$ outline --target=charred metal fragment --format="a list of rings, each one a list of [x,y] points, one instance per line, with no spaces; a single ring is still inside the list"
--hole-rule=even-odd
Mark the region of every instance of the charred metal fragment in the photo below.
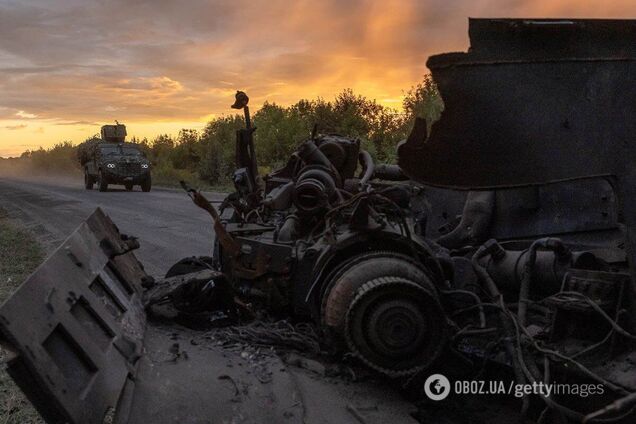
[[[629,20],[531,20],[517,19],[503,20],[471,19],[469,32],[471,47],[468,53],[449,53],[430,57],[428,63],[445,104],[444,113],[427,138],[422,122],[417,123],[411,136],[399,149],[399,163],[403,170],[414,179],[436,185],[470,188],[512,186],[594,176],[620,175],[629,167],[634,155],[631,137],[635,130],[636,90],[630,82],[636,69],[636,49],[633,42],[636,35],[636,22]]]
[[[403,173],[401,168],[397,165],[385,164],[380,164],[375,166],[375,168],[373,177],[381,180],[394,181],[407,181],[409,178]]]
[[[146,321],[141,300],[141,277],[146,275],[131,251],[117,256],[114,263],[101,249],[99,240],[108,240],[118,244],[120,236],[112,222],[99,209],[64,242],[64,243],[18,290],[0,309],[0,328],[3,344],[16,354],[7,367],[9,372],[47,422],[92,423],[101,423],[107,411],[116,407],[129,380],[135,373],[136,364],[141,354]],[[73,251],[75,259],[70,258],[66,251]],[[76,266],[75,260],[81,261],[82,267]]]
[[[465,246],[472,246],[476,245],[485,238],[489,231],[494,212],[495,200],[495,193],[491,191],[486,191],[482,192],[470,192],[467,197],[463,212],[459,224],[449,233],[437,239],[437,242],[443,246],[450,249],[456,249]]]

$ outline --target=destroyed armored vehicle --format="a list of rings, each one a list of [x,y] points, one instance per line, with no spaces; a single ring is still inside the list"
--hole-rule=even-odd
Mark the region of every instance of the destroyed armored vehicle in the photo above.
[[[101,127],[101,138],[96,138],[82,143],[78,148],[78,158],[84,173],[85,188],[90,191],[96,183],[100,192],[108,191],[108,185],[117,184],[123,185],[129,192],[136,185],[140,185],[142,191],[147,192],[151,191],[151,164],[136,144],[124,142],[127,134],[125,125],[117,123],[116,125],[105,125]]]
[[[357,359],[364,367],[422,396],[422,384],[429,374],[442,373],[454,380],[493,379],[516,385],[551,384],[595,384],[603,388],[596,396],[582,397],[559,393],[523,393],[517,406],[528,420],[551,423],[578,422],[633,423],[636,400],[635,300],[636,228],[636,144],[636,21],[596,20],[505,20],[471,19],[469,52],[433,56],[427,61],[445,104],[445,111],[428,134],[426,122],[418,118],[409,137],[398,146],[398,165],[377,165],[356,139],[315,133],[298,147],[285,166],[263,177],[258,174],[247,96],[239,91],[234,107],[245,111],[246,128],[237,131],[235,189],[217,209],[200,193],[183,184],[194,202],[211,214],[216,235],[212,256],[186,258],[173,266],[163,280],[152,281],[132,254],[137,240],[121,235],[99,210],[0,308],[3,341],[15,354],[7,369],[49,422],[101,423],[106,413],[117,423],[230,421],[239,418],[218,413],[227,397],[218,380],[232,380],[238,398],[243,392],[224,356],[194,348],[184,366],[179,345],[170,347],[173,363],[162,359],[159,340],[172,340],[146,318],[213,324],[220,315],[231,324],[261,313],[315,324],[325,351]],[[321,385],[319,407],[300,394],[301,415],[282,414],[280,401],[289,381],[278,372],[239,413],[248,422],[347,422],[366,421],[356,409],[348,419],[327,417],[343,408],[344,391],[333,397]],[[410,418],[395,414],[368,422],[407,422]],[[168,332],[173,338],[187,330],[173,325]],[[436,417],[421,422],[442,422]]]

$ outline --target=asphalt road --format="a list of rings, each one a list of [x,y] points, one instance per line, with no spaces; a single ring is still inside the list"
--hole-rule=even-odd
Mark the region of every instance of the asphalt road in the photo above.
[[[135,253],[145,266],[148,273],[156,277],[163,276],[171,264],[186,256],[210,254],[214,236],[211,219],[207,213],[195,206],[183,191],[175,189],[155,188],[149,193],[143,193],[137,186],[131,193],[118,186],[106,192],[84,189],[81,178],[34,179],[10,177],[0,177],[0,208],[4,209],[10,217],[23,223],[35,233],[49,252],[56,248],[84,220],[98,207],[111,217],[122,233],[139,237],[141,248]],[[223,193],[205,193],[209,200],[219,202],[224,197]]]
[[[130,409],[130,423],[209,422],[210,417],[221,417],[222,422],[277,422],[315,424],[331,424],[353,422],[376,424],[388,422],[415,423],[410,413],[415,408],[393,390],[381,385],[376,381],[350,381],[326,376],[300,367],[289,367],[279,356],[268,356],[260,362],[252,359],[239,349],[230,350],[202,341],[194,343],[190,340],[193,336],[186,329],[149,325],[146,331],[144,354],[140,362],[135,392]],[[138,236],[142,247],[135,253],[151,275],[162,276],[171,265],[182,257],[209,253],[212,249],[213,231],[210,216],[194,205],[183,191],[157,188],[148,193],[118,189],[103,193],[93,190],[85,190],[81,180],[68,178],[48,179],[0,178],[0,206],[10,217],[23,223],[35,233],[50,253],[84,220],[98,207],[111,217],[122,233]],[[176,361],[170,351],[176,345],[187,351],[187,360]],[[204,193],[212,201],[222,201],[223,193]],[[259,369],[271,382],[264,382],[255,377]],[[229,386],[225,380],[231,380],[235,386]]]
[[[253,374],[249,367],[240,367],[247,360],[238,353],[228,352],[215,346],[196,346],[181,335],[189,353],[189,360],[181,363],[164,360],[155,361],[153,356],[164,355],[175,342],[173,329],[162,338],[160,329],[150,326],[148,331],[157,337],[147,337],[147,354],[142,361],[138,393],[132,408],[131,423],[148,422],[149,416],[156,422],[205,422],[200,420],[192,421],[192,417],[212,416],[227,417],[261,417],[261,420],[244,422],[261,422],[265,417],[259,409],[261,399],[270,399],[266,410],[278,411],[283,406],[285,422],[317,424],[349,422],[382,423],[388,422],[415,423],[410,413],[415,408],[393,390],[375,380],[355,382],[319,377],[306,370],[287,366],[275,357],[268,366],[273,371],[271,388],[255,382],[248,391],[256,398],[236,404],[236,398],[228,399],[217,374],[233,374],[245,387]],[[84,189],[81,178],[48,178],[0,177],[0,206],[9,216],[30,228],[50,253],[84,220],[98,207],[111,217],[122,233],[138,236],[141,247],[136,253],[150,275],[161,277],[172,264],[183,257],[210,253],[214,236],[210,216],[194,205],[182,190],[155,188],[149,193],[143,193],[136,187],[133,193],[117,188],[104,193]],[[468,422],[452,413],[454,406],[447,405],[442,409],[433,408],[424,415],[432,417],[430,422],[459,423]],[[507,415],[484,411],[488,422],[497,423],[509,422]],[[219,203],[225,195],[221,193],[205,193],[209,200]],[[474,416],[475,410],[460,415]],[[164,364],[177,364],[173,369]]]

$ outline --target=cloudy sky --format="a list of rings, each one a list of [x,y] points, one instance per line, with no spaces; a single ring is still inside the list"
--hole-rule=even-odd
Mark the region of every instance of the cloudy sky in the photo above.
[[[467,48],[467,17],[636,17],[636,0],[319,0],[307,1],[279,0],[97,0],[0,0],[0,156],[17,155],[26,149],[49,146],[63,140],[80,141],[99,130],[100,125],[117,119],[127,124],[130,135],[153,137],[159,133],[177,133],[180,128],[201,128],[211,117],[229,113],[235,90],[247,90],[255,107],[267,99],[285,105],[303,98],[330,97],[347,87],[389,106],[399,107],[403,91],[418,82],[426,72],[425,61],[430,54]]]

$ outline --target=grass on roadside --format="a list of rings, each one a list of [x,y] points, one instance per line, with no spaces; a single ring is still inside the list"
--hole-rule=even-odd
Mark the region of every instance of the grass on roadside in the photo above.
[[[13,224],[6,219],[2,210],[0,210],[0,303],[8,298],[15,290],[43,260],[44,253],[40,246],[29,232]],[[30,424],[43,422],[33,407],[11,379],[3,368],[0,371],[0,424]],[[7,357],[7,352],[0,348],[0,360],[4,362]]]
[[[152,170],[152,177],[153,185],[160,187],[180,188],[180,180],[186,181],[191,186],[198,189],[209,191],[213,191],[228,192],[234,190],[230,181],[223,181],[213,184],[202,180],[193,172],[186,170],[180,170],[169,167],[159,167]]]

